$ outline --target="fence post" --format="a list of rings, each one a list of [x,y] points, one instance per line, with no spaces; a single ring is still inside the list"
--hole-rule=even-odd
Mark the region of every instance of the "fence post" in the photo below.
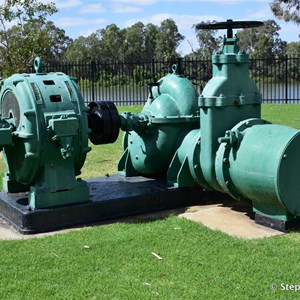
[[[152,57],[151,66],[152,80],[154,83],[156,81],[155,68],[155,59],[156,58]]]
[[[91,80],[92,84],[91,89],[92,87],[92,101],[95,101],[95,72],[96,70],[95,65],[95,61],[93,60],[91,60]]]
[[[285,55],[285,102],[287,105],[288,101],[288,55]]]
[[[181,57],[177,57],[177,71],[179,75],[182,75],[183,74],[182,65],[182,58]]]

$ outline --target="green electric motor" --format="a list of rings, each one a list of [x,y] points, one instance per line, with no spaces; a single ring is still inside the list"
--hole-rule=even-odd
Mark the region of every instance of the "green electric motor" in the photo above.
[[[42,73],[41,66],[41,61],[38,57],[35,61],[36,74],[16,74],[2,81],[0,97],[1,121],[4,127],[0,129],[0,143],[3,148],[3,156],[7,169],[6,175],[3,179],[3,189],[10,193],[28,191],[29,207],[34,208],[42,208],[77,202],[88,201],[89,193],[86,182],[75,178],[79,174],[85,160],[87,152],[89,152],[88,141],[89,131],[87,117],[87,109],[73,79],[62,73]]]
[[[90,107],[86,107],[74,79],[60,72],[52,73],[43,73],[41,59],[37,57],[34,63],[36,74],[16,74],[2,81],[0,93],[0,109],[1,113],[0,126],[0,144],[7,171],[3,179],[3,189],[9,193],[28,192],[28,204],[31,209],[46,208],[89,201],[89,192],[87,183],[77,177],[85,161],[87,153],[92,149],[88,146],[89,136],[94,144],[100,144],[114,142],[118,136],[120,120],[115,107],[111,102],[92,102]]]

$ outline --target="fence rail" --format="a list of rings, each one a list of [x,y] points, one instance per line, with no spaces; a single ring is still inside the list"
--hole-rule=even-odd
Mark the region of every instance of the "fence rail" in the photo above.
[[[121,62],[107,63],[94,61],[79,63],[44,63],[44,72],[60,71],[77,78],[79,87],[82,93],[86,103],[98,100],[112,100],[118,105],[133,105],[144,104],[148,96],[149,92],[148,84],[157,80],[172,70],[172,64],[164,61],[159,61],[153,60],[146,63],[129,63]],[[250,76],[253,78],[262,94],[264,103],[300,103],[300,57],[293,57],[286,56],[274,59],[256,58],[250,59],[249,68]],[[175,63],[177,64],[179,72],[191,80],[200,94],[205,85],[212,76],[212,66],[211,59],[205,59],[196,58],[192,59],[178,59]]]

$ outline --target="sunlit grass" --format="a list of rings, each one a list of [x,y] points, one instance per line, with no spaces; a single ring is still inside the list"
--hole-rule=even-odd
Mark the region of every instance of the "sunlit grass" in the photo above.
[[[40,239],[33,239],[25,241],[6,241],[0,243],[0,289],[1,299],[142,299],[251,299],[297,299],[294,291],[280,291],[280,284],[299,284],[300,265],[297,263],[300,253],[298,233],[257,240],[240,240],[217,231],[213,231],[197,223],[171,216],[163,220],[117,224],[92,228]],[[270,284],[276,284],[277,291],[270,290]],[[163,259],[158,259],[156,254]]]

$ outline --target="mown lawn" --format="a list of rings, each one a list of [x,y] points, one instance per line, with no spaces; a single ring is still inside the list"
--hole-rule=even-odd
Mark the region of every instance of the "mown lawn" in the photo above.
[[[152,299],[295,299],[300,298],[300,292],[281,290],[287,285],[300,285],[300,234],[296,232],[274,237],[256,240],[243,240],[231,237],[223,233],[211,230],[199,224],[172,215],[163,219],[154,221],[135,219],[131,222],[110,224],[37,239],[0,242],[0,291],[1,299]],[[83,177],[101,176],[107,173],[114,173],[119,156],[121,139],[114,145],[94,146],[83,171]],[[300,105],[263,105],[263,119],[300,128]]]
[[[210,230],[196,223],[171,216],[163,220],[118,224],[96,227],[40,239],[21,241],[6,241],[0,243],[0,289],[1,299],[169,299],[295,299],[297,293],[290,291],[271,291],[270,284],[276,284],[279,290],[281,284],[300,284],[299,272],[300,238],[298,233],[251,241],[240,240],[219,232]],[[162,259],[156,258],[152,253],[159,255]]]

